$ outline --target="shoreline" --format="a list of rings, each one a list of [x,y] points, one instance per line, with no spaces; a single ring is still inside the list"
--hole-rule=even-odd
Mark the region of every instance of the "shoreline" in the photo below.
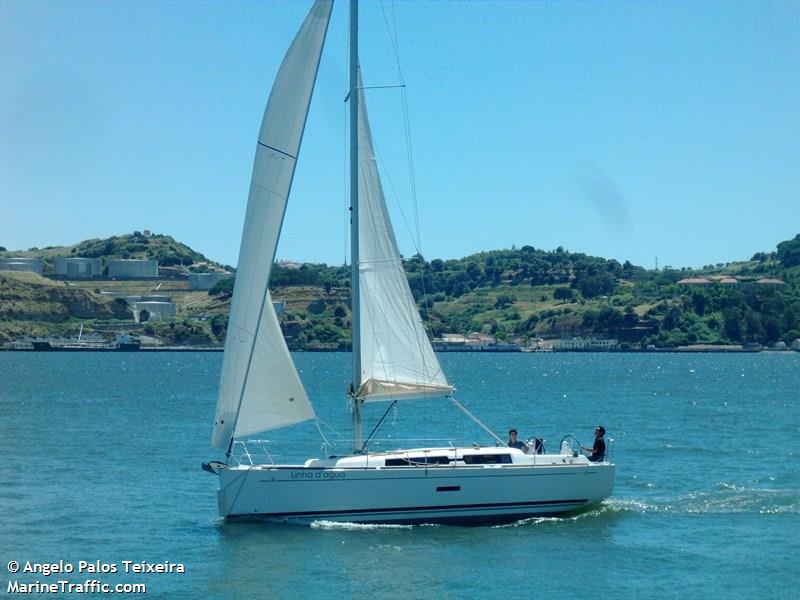
[[[699,347],[690,347],[637,349],[615,349],[603,350],[583,349],[549,350],[497,349],[486,348],[470,349],[438,349],[435,353],[452,353],[469,354],[478,353],[507,354],[511,353],[530,354],[623,354],[632,353],[655,354],[673,353],[684,354],[707,353],[726,354],[754,354],[758,353],[779,354],[788,354],[800,352],[790,348],[782,349],[764,348],[754,349],[737,346],[727,347],[714,346],[710,347]],[[164,352],[223,352],[224,346],[149,346],[122,350],[114,348],[82,348],[52,349],[16,348],[5,346],[0,346],[0,352],[47,353],[122,353],[126,354]],[[334,349],[305,348],[291,350],[291,352],[317,353],[322,352],[336,352],[349,353],[350,349]]]

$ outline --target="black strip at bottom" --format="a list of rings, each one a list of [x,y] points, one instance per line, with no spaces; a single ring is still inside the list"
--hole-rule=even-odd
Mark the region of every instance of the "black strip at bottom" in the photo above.
[[[549,501],[498,503],[416,507],[361,509],[354,510],[263,513],[228,516],[228,520],[268,520],[272,521],[321,520],[328,518],[353,518],[353,522],[389,524],[395,523],[406,524],[426,524],[430,523],[475,525],[493,523],[505,523],[517,521],[525,518],[551,516],[579,510],[587,505],[588,499],[573,499]],[[488,510],[498,510],[505,508],[522,509],[518,513],[475,515],[475,511]],[[461,512],[461,515],[440,515],[444,512]],[[560,510],[535,510],[543,508],[560,508]],[[529,508],[532,512],[522,512]]]

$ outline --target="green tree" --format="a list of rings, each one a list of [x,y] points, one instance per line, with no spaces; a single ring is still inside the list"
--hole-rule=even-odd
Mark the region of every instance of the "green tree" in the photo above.
[[[555,300],[571,301],[575,298],[574,292],[571,288],[563,287],[559,287],[554,290],[553,296]]]
[[[516,296],[509,294],[501,294],[496,298],[495,305],[495,309],[503,309],[508,307],[512,305],[516,300]]]
[[[742,311],[738,308],[729,307],[724,309],[722,313],[724,325],[724,333],[730,341],[742,342]]]
[[[707,293],[703,290],[692,290],[691,301],[692,307],[695,313],[701,316],[705,315],[708,306],[710,301]]]
[[[577,282],[577,286],[583,296],[587,298],[591,298],[603,295],[608,295],[612,294],[615,286],[615,280],[609,273],[604,273],[600,275],[591,275],[583,278]]]
[[[231,278],[224,279],[216,283],[208,292],[208,296],[226,297],[230,297],[233,292],[235,278],[231,277]]]
[[[748,311],[745,316],[746,334],[746,341],[753,342],[758,342],[765,341],[765,333],[760,315],[757,313],[752,311]]]
[[[786,268],[794,266],[800,265],[800,233],[794,239],[785,241],[778,244],[777,249],[777,257]]]
[[[210,324],[213,335],[219,339],[223,339],[226,333],[228,321],[228,314],[218,314],[211,317]]]
[[[112,311],[114,318],[119,319],[128,319],[132,318],[132,313],[129,306],[128,302],[123,298],[115,298],[112,304]]]

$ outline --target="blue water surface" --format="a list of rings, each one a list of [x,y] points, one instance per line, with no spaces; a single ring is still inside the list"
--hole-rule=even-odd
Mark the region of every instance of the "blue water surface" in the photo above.
[[[109,582],[144,582],[153,597],[268,598],[498,598],[508,596],[562,598],[797,598],[800,552],[800,354],[444,354],[440,358],[460,400],[501,436],[513,425],[523,437],[538,435],[554,448],[565,433],[588,443],[596,423],[607,427],[617,468],[615,495],[598,510],[565,519],[536,519],[502,527],[368,526],[316,523],[311,526],[226,523],[217,518],[214,476],[200,470],[200,462],[219,456],[209,446],[221,355],[200,353],[2,353],[0,357],[0,594],[6,594],[8,581],[82,581],[92,577]],[[349,414],[344,393],[349,375],[349,354],[297,354],[295,358],[332,447],[325,447],[313,422],[268,434],[276,460],[295,460],[348,450]],[[417,438],[493,443],[489,436],[447,402],[408,401],[389,411],[375,448],[423,444]],[[186,574],[10,575],[5,565],[10,562],[98,561],[120,565],[122,560],[183,563]],[[367,432],[387,405],[369,405]]]

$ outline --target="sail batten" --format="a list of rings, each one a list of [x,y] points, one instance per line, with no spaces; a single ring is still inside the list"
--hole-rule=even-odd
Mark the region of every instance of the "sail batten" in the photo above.
[[[355,397],[366,402],[430,397],[446,395],[452,391],[434,353],[409,286],[387,208],[375,157],[362,82],[358,76],[358,214],[359,258],[358,267],[360,310],[359,319],[361,371]]]
[[[252,176],[227,333],[212,440],[214,447],[227,448],[234,437],[256,433],[301,422],[314,417],[314,412],[285,343],[268,289],[270,276],[303,133],[332,9],[332,0],[316,0],[279,67],[265,111],[257,141]]]

